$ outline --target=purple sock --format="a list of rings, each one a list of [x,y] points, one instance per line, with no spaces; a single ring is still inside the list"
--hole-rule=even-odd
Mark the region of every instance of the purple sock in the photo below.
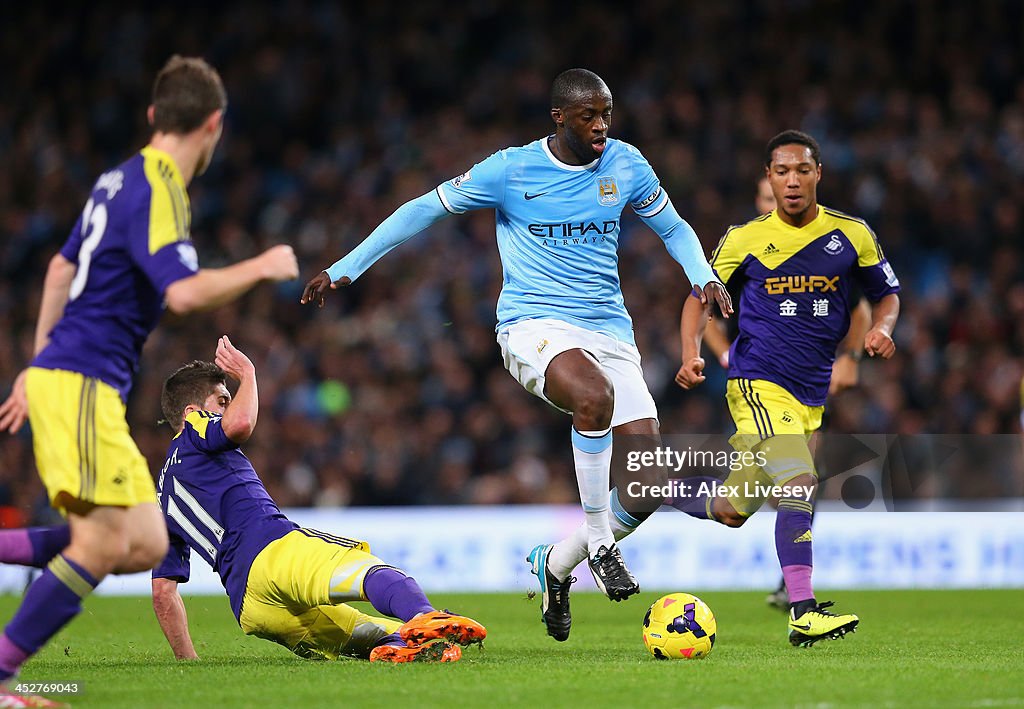
[[[785,585],[791,605],[806,600],[815,600],[811,581],[812,571],[812,566],[804,565],[790,565],[782,567]]]
[[[5,681],[15,674],[24,662],[29,658],[30,654],[11,641],[6,634],[0,635],[0,681]]]
[[[71,544],[71,531],[69,525],[57,525],[59,526],[29,528],[28,533],[33,552],[31,567],[42,568]]]
[[[405,641],[401,639],[400,635],[396,632],[385,636],[375,643],[374,647],[378,647],[387,645],[401,647],[406,647],[407,645]]]
[[[6,530],[0,531],[0,562],[42,568],[54,557],[70,544],[70,529],[67,525]]]
[[[700,519],[714,519],[711,512],[711,504],[714,498],[713,492],[721,482],[718,478],[706,476],[695,476],[682,479],[669,481],[677,494],[666,498],[664,504],[669,505],[690,516]]]
[[[370,571],[364,579],[363,588],[366,598],[378,612],[407,622],[420,613],[429,612],[434,610],[419,585],[414,579],[391,567],[379,566]]]
[[[41,575],[29,588],[18,610],[7,626],[0,642],[0,681],[5,680],[15,674],[25,660],[36,652],[69,621],[80,612],[82,599],[90,593],[98,583],[84,568],[58,554],[47,566]]]
[[[0,531],[0,562],[12,564],[27,565],[32,565],[33,557],[33,547],[30,540],[29,529],[25,528],[20,528]]]
[[[812,599],[814,595],[811,580],[813,562],[811,528],[813,504],[797,498],[782,498],[779,502],[776,520],[775,535],[777,552],[791,603]]]

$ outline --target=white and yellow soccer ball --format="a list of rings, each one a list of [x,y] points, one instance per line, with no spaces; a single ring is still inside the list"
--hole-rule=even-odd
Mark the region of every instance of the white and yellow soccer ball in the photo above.
[[[716,620],[709,606],[696,596],[686,593],[673,593],[660,598],[651,605],[644,617],[642,630],[644,643],[649,652],[657,659],[699,659],[707,656],[714,647],[717,629]]]

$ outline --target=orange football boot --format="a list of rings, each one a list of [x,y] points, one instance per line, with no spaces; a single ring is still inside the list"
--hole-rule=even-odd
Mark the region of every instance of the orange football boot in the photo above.
[[[404,624],[399,630],[400,637],[410,646],[414,646],[438,639],[464,646],[472,644],[482,644],[487,634],[486,629],[478,622],[468,617],[452,614],[447,611],[435,611],[419,615]]]
[[[370,652],[369,662],[390,662],[394,663],[415,662],[455,662],[461,658],[461,648],[446,642],[434,642],[436,643],[414,646],[405,646],[383,645],[375,648]]]

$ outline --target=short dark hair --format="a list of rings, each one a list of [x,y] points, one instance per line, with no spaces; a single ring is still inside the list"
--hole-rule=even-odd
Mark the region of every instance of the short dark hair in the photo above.
[[[190,404],[201,407],[219,384],[226,384],[226,373],[214,363],[195,360],[178,369],[164,381],[160,400],[163,417],[176,432],[182,428],[183,411]]]
[[[225,90],[218,72],[201,58],[173,55],[158,74],[153,84],[152,103],[154,108],[153,127],[158,132],[185,134],[198,128],[214,111],[226,109],[227,99]]]
[[[610,96],[610,90],[602,78],[595,73],[586,69],[574,68],[562,72],[554,80],[551,91],[551,108],[559,109],[576,103],[593,94],[607,92]]]
[[[796,130],[787,130],[780,133],[771,139],[766,146],[764,158],[766,167],[770,167],[774,150],[783,145],[794,144],[802,145],[809,148],[816,165],[820,165],[820,147],[817,141],[813,137],[806,133]]]

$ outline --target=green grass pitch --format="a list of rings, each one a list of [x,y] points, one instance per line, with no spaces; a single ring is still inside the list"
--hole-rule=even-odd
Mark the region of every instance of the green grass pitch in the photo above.
[[[574,626],[568,643],[557,643],[546,636],[539,618],[539,601],[522,594],[434,595],[434,602],[480,619],[490,631],[484,649],[467,648],[461,663],[446,665],[376,665],[352,660],[329,663],[300,660],[275,644],[242,635],[223,597],[185,598],[200,662],[184,663],[173,661],[146,598],[89,598],[82,614],[22,670],[21,681],[82,681],[83,694],[66,699],[75,707],[267,707],[459,706],[712,707],[990,707],[1024,706],[1024,592],[1012,591],[863,591],[820,594],[862,617],[860,630],[845,640],[821,642],[809,650],[789,647],[783,614],[765,606],[763,593],[697,592],[717,614],[718,642],[707,660],[658,662],[645,653],[639,628],[647,606],[661,594],[648,592],[619,605],[587,592],[573,595]],[[13,613],[18,598],[0,597],[4,620]]]

